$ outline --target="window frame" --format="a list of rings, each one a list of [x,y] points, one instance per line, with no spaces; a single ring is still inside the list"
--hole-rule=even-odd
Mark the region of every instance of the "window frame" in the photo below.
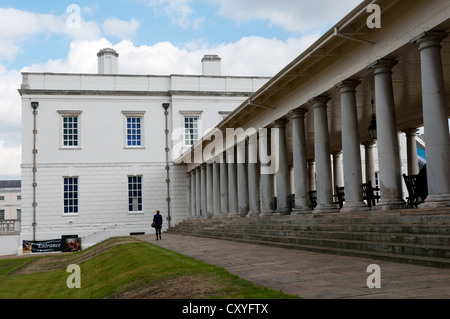
[[[79,187],[79,176],[63,176],[63,197],[62,195],[63,203],[63,216],[70,216],[79,215],[80,211],[79,192],[80,192]],[[70,204],[68,202],[66,206],[66,200],[69,201],[71,200],[76,201],[76,205],[75,203]],[[76,186],[76,190],[70,190],[70,186]],[[70,181],[71,179],[76,179],[76,184],[72,182],[71,184]],[[73,197],[70,197],[70,196],[66,198],[66,193],[68,194],[72,194]],[[70,208],[74,208],[72,212],[71,213]],[[66,191],[66,186],[67,185],[68,189]],[[66,213],[66,207],[68,211]],[[66,180],[66,179],[68,180],[66,184]]]
[[[124,149],[145,149],[145,111],[121,111],[124,116]],[[128,118],[140,118],[140,126],[139,131],[140,129],[140,134],[134,133],[132,132],[129,134],[129,130],[133,130],[134,129],[139,130],[136,128],[128,127]],[[136,138],[136,142],[140,139],[140,145],[128,145],[128,139],[129,135],[139,137],[140,138]]]
[[[80,150],[81,148],[81,117],[82,111],[68,110],[61,110],[57,111],[60,116],[60,149],[63,150]],[[65,134],[64,130],[67,129],[63,126],[67,123],[64,122],[65,118],[75,118],[77,119],[76,126],[77,124],[76,131],[77,129],[76,137],[76,141],[77,145],[65,145]],[[66,128],[69,129],[74,129],[72,128]]]
[[[183,141],[183,148],[189,148],[196,144],[199,140],[201,140],[203,136],[202,132],[202,115],[203,111],[183,111],[183,110],[179,112],[182,116],[181,118],[181,122]],[[190,118],[192,117],[197,117],[197,140],[192,143],[194,144],[186,144],[187,140],[186,131],[186,118]]]
[[[128,202],[127,200],[128,210],[128,214],[142,214],[144,211],[144,207],[143,203],[144,199],[143,192],[143,175],[127,175],[127,194]],[[135,204],[138,210],[133,210]],[[130,187],[136,185],[136,188]],[[133,202],[137,199],[137,203]],[[131,179],[137,179],[135,181]],[[140,203],[138,202],[140,198]],[[135,196],[135,192],[137,193]]]

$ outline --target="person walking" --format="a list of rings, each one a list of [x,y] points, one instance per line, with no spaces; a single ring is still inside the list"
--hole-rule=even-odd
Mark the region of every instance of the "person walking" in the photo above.
[[[159,240],[161,240],[161,232],[163,221],[163,219],[161,215],[159,210],[157,210],[156,213],[153,218],[153,221],[155,225],[154,227],[156,231],[156,240],[158,240],[158,234],[159,236]]]

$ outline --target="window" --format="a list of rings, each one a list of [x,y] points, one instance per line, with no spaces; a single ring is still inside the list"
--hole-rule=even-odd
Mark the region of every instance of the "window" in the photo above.
[[[199,137],[199,117],[197,116],[185,116],[184,118],[185,138],[185,146],[191,146],[195,144],[198,141]]]
[[[66,147],[78,147],[78,117],[67,116],[63,116],[63,146]]]
[[[143,211],[142,206],[143,197],[142,196],[142,176],[129,176],[128,179],[128,184],[129,212],[141,212]]]
[[[78,201],[78,177],[71,177],[67,178],[64,178],[64,213],[67,214],[75,214],[79,212]]]
[[[127,117],[127,146],[130,147],[138,147],[142,146],[142,128],[141,117]]]
[[[21,209],[17,209],[16,211],[17,215],[17,219],[20,220],[21,220]]]
[[[139,111],[121,111],[125,116],[125,148],[144,148],[144,116],[145,112]]]
[[[6,198],[2,195],[1,197],[0,195],[0,201],[4,201],[5,199]]]
[[[61,147],[64,149],[80,149],[80,119],[81,111],[57,111],[61,116]]]
[[[5,218],[5,210],[0,210],[0,220],[4,220]]]
[[[21,195],[17,195],[17,201],[21,201]]]

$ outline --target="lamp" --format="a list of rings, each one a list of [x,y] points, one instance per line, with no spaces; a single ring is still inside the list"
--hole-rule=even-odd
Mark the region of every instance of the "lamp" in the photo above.
[[[373,97],[371,101],[372,107],[372,112],[370,124],[368,128],[369,134],[371,140],[376,140],[377,138],[377,131],[376,116],[374,110],[374,101]]]

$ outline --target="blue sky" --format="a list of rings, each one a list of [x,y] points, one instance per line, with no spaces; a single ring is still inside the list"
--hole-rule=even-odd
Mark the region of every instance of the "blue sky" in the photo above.
[[[0,4],[0,179],[20,179],[21,145],[21,100],[17,91],[21,82],[21,71],[91,73],[96,73],[96,53],[106,47],[112,47],[120,53],[119,72],[135,74],[199,74],[201,70],[201,57],[205,54],[218,54],[222,59],[222,71],[224,75],[250,75],[273,76],[360,3],[362,0],[277,0],[135,0],[89,1],[81,0],[62,1],[2,0]],[[80,23],[76,28],[67,24],[74,12],[66,10],[72,3],[80,9]]]

